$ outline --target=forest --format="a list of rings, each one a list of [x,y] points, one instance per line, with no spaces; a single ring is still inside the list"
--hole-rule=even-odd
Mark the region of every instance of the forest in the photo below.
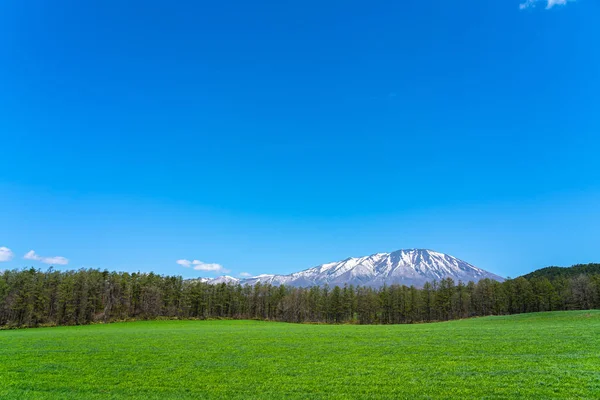
[[[18,270],[6,270],[0,274],[0,328],[10,328],[86,324],[129,320],[164,319],[251,319],[303,323],[395,324],[441,321],[491,315],[502,315],[533,312],[600,308],[600,274],[557,274],[509,279],[502,283],[487,279],[476,282],[455,282],[449,279],[428,283],[422,288],[393,285],[375,288],[357,286],[300,288],[259,284],[248,286],[222,284],[212,285],[195,280],[185,280],[179,276],[164,276],[151,273],[112,272],[93,269],[83,269],[75,271],[41,270],[31,268]]]
[[[539,269],[523,276],[528,279],[545,277],[552,280],[561,277],[572,277],[584,274],[585,275],[593,275],[600,274],[600,264],[596,263],[592,263],[588,264],[578,264],[571,267],[561,267],[553,266]]]

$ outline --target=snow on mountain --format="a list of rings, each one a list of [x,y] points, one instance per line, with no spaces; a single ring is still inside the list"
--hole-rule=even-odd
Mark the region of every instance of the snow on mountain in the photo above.
[[[253,285],[259,282],[264,284],[297,286],[297,287],[320,286],[327,284],[331,286],[356,285],[378,287],[385,285],[400,284],[409,286],[422,287],[425,282],[439,281],[446,278],[451,278],[456,282],[461,281],[465,282],[472,281],[476,282],[482,279],[487,278],[499,281],[504,281],[502,277],[478,268],[466,262],[451,256],[430,250],[419,249],[397,250],[391,253],[379,253],[368,256],[356,258],[350,258],[337,262],[327,263],[305,270],[287,275],[276,275],[264,274],[240,280],[232,277],[226,276],[210,279],[208,283],[236,283]]]
[[[208,282],[212,284],[218,284],[222,283],[231,284],[235,284],[240,282],[240,279],[233,277],[225,275],[212,279],[211,278]]]

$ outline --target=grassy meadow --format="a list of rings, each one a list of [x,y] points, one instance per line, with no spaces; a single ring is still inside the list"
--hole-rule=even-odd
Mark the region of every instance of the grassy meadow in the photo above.
[[[449,399],[460,398],[527,398],[532,399],[577,398],[600,399],[600,311],[571,311],[489,317],[430,324],[373,326],[292,324],[254,321],[153,321],[81,326],[0,331],[0,399],[180,399],[217,398],[236,399],[353,398],[376,399],[399,398]]]

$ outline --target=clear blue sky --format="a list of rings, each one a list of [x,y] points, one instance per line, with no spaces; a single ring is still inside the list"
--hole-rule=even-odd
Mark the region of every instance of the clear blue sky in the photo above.
[[[44,261],[60,256],[70,261],[59,268],[90,267],[194,276],[212,275],[176,264],[181,258],[222,265],[230,274],[287,273],[343,258],[405,248],[428,248],[445,252],[503,276],[515,276],[545,266],[600,261],[600,3],[594,0],[552,1],[522,2],[526,0],[480,1],[258,1],[55,1],[5,0],[0,3],[0,243],[14,254],[0,269],[31,266],[46,268]]]

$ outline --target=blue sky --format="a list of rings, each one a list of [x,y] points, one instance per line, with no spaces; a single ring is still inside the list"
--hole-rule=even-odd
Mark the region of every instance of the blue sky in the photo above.
[[[600,23],[600,3],[592,0],[488,1],[324,2],[72,1],[4,0],[0,5],[0,240],[0,269],[22,267],[95,268],[202,276],[293,272],[329,261],[404,248],[428,248],[447,253],[504,276],[516,276],[543,266],[600,261]]]

